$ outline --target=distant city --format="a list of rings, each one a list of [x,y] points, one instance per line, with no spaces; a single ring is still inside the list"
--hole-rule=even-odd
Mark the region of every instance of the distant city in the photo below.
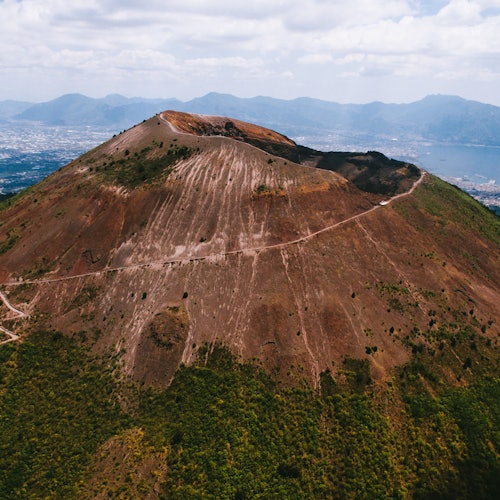
[[[94,147],[110,138],[113,134],[112,130],[95,127],[62,127],[48,126],[36,124],[10,124],[0,125],[0,194],[16,193],[38,182],[62,166]]]
[[[324,151],[361,151],[374,150],[379,151],[389,157],[411,162],[458,186],[495,212],[500,215],[500,148],[492,146],[478,146],[442,145],[420,140],[411,141],[407,139],[401,141],[396,138],[375,136],[364,133],[353,134],[352,130],[340,131],[324,131],[314,135],[301,135],[290,137],[300,144]],[[9,123],[0,125],[0,194],[14,193],[33,185],[82,154],[112,137],[118,131],[108,127],[92,126],[52,126],[33,123]]]

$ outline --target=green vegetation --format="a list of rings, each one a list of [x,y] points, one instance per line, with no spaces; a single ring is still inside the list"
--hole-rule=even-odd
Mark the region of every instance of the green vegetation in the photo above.
[[[65,307],[65,311],[67,312],[75,308],[80,307],[86,304],[95,300],[102,291],[101,287],[93,286],[95,285],[87,285],[81,289],[80,293],[74,297],[70,303]]]
[[[496,244],[500,244],[500,218],[456,186],[451,185],[434,176],[429,176],[430,180],[423,183],[414,193],[415,197],[428,214],[432,215],[438,224],[435,228],[426,227],[427,231],[436,232],[436,236],[442,237],[444,233],[452,229],[448,226],[457,225],[468,231],[480,233]],[[419,228],[420,221],[405,203],[393,205],[399,214],[407,218]]]
[[[24,190],[24,191],[14,194],[0,195],[0,212],[1,212],[9,207],[27,191],[28,190]]]
[[[163,143],[157,144],[155,142],[156,149],[151,146],[143,148],[142,150],[133,154],[128,150],[126,150],[124,156],[118,160],[114,159],[95,169],[104,182],[116,184],[123,186],[129,189],[134,189],[142,184],[155,182],[163,178],[171,172],[173,167],[179,160],[189,158],[193,152],[190,148],[173,144],[165,153],[163,149]],[[161,150],[161,155],[158,155],[158,150]]]
[[[284,196],[285,194],[284,188],[281,185],[274,189],[269,186],[265,184],[261,184],[254,188],[253,192],[255,197],[278,196]]]
[[[388,296],[388,310],[392,310],[400,312],[403,312],[407,310],[409,306],[419,306],[407,299],[410,297],[410,290],[402,285],[402,281],[398,284],[392,284],[381,281],[376,283],[376,286],[382,296]]]
[[[36,260],[33,264],[33,268],[29,269],[25,269],[22,274],[24,279],[29,280],[37,279],[41,277],[48,272],[52,270],[54,266],[54,262],[50,260],[47,256],[42,256],[41,258]]]
[[[2,242],[0,242],[0,255],[5,253],[9,250],[14,247],[19,237],[15,232],[11,231],[9,231],[6,235],[6,240]]]
[[[88,491],[101,491],[111,498],[129,498],[138,492],[145,495],[155,482],[161,485],[160,498],[484,498],[496,498],[500,487],[498,453],[500,445],[500,379],[476,374],[467,387],[442,384],[429,349],[419,349],[394,378],[382,384],[371,381],[369,361],[346,358],[336,371],[322,373],[319,392],[307,387],[284,387],[252,365],[240,363],[221,346],[209,353],[204,346],[199,351],[200,365],[180,368],[169,388],[163,390],[119,385],[112,375],[117,359],[108,359],[106,363],[89,357],[76,342],[56,332],[36,332],[20,344],[0,347],[0,497],[5,498],[83,498]],[[93,466],[101,460],[111,460],[109,482],[94,479]],[[148,476],[136,468],[149,460],[155,461]],[[134,452],[128,459],[120,456],[127,450]],[[472,370],[476,367],[477,356],[472,359]]]
[[[271,193],[271,188],[263,183],[255,188],[255,193],[258,195],[266,194]]]
[[[376,283],[377,288],[380,290],[381,294],[387,293],[391,295],[408,295],[409,291],[406,287],[402,286],[402,283],[396,284],[391,284],[381,281]]]
[[[0,464],[0,497],[4,499],[14,498],[78,498],[80,480],[91,457],[99,444],[116,433],[124,423],[116,398],[116,387],[109,370],[96,360],[92,360],[72,341],[57,332],[37,332],[19,345],[5,345],[0,348]]]

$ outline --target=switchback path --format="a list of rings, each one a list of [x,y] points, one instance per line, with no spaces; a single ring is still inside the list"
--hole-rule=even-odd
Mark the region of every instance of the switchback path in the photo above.
[[[0,298],[9,310],[12,311],[17,318],[23,318],[28,316],[27,314],[20,310],[16,308],[10,303],[8,299],[2,291],[0,291]],[[18,335],[4,327],[0,325],[0,331],[6,334],[9,338],[6,340],[0,342],[0,345],[5,344],[9,342],[16,341],[20,338]]]

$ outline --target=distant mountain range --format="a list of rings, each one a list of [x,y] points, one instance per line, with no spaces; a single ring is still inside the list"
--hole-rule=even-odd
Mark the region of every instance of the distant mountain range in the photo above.
[[[275,129],[292,136],[329,131],[357,134],[375,134],[380,137],[414,140],[426,140],[443,143],[485,145],[493,146],[500,145],[500,107],[463,99],[457,96],[431,95],[419,101],[407,104],[386,104],[379,102],[364,104],[343,104],[304,97],[291,100],[283,100],[267,97],[241,98],[226,94],[210,93],[202,97],[185,102],[173,98],[165,99],[128,98],[120,95],[110,95],[97,100],[80,94],[68,94],[44,103],[35,103],[12,101],[0,101],[0,121],[33,121],[48,125],[83,125],[109,127],[118,130],[127,128],[155,114],[168,109],[204,114],[229,116]]]

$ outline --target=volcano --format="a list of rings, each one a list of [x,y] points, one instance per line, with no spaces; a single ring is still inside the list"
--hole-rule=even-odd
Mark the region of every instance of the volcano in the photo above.
[[[377,152],[319,152],[299,145],[277,132],[233,119],[165,111],[116,136],[0,206],[0,498],[499,498],[498,440],[500,392],[498,358],[500,225],[499,218],[458,189],[409,164],[392,160]]]
[[[124,372],[147,384],[167,386],[179,365],[190,363],[202,346],[222,344],[244,359],[253,359],[285,381],[304,377],[316,385],[322,372],[335,369],[344,357],[368,359],[374,376],[382,379],[389,369],[408,360],[408,333],[437,330],[442,323],[451,323],[456,315],[473,310],[478,321],[498,320],[498,253],[472,223],[484,210],[467,199],[467,210],[455,216],[464,195],[410,164],[390,160],[379,153],[324,153],[299,146],[276,132],[228,118],[164,112],[122,133],[79,158],[8,203],[2,214],[3,241],[0,270],[3,291],[31,314],[31,321],[85,339],[95,352],[121,352]],[[429,329],[434,310],[439,317]]]

